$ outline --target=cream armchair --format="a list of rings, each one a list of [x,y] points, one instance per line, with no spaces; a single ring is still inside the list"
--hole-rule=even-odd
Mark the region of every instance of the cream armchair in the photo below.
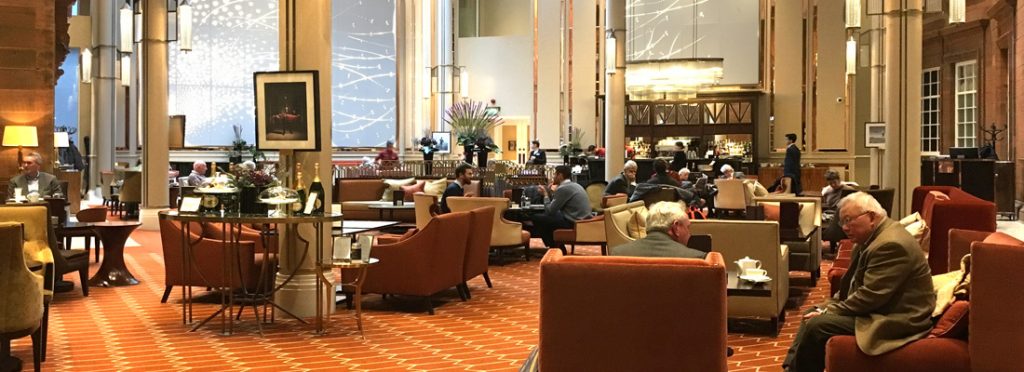
[[[820,198],[814,197],[804,197],[789,196],[785,197],[760,197],[754,198],[754,203],[758,205],[780,206],[780,202],[793,202],[798,204],[800,209],[798,222],[801,236],[809,236],[806,240],[794,241],[789,241],[785,233],[781,234],[786,238],[785,244],[790,247],[790,270],[797,271],[806,271],[811,273],[812,285],[816,284],[820,276],[821,256],[821,217],[822,211]]]
[[[712,240],[712,251],[721,253],[725,261],[727,270],[737,271],[735,261],[747,257],[761,261],[762,267],[772,279],[768,284],[771,288],[771,297],[730,296],[727,301],[728,316],[733,318],[744,317],[768,318],[771,322],[773,333],[777,333],[785,315],[784,308],[789,295],[789,266],[787,245],[779,245],[779,235],[778,224],[772,221],[719,220],[694,220],[691,224],[691,233],[697,235],[710,235]]]
[[[447,197],[447,203],[452,212],[464,212],[483,207],[494,207],[495,211],[490,244],[491,249],[497,250],[498,258],[503,261],[504,249],[523,247],[525,260],[529,260],[529,251],[530,233],[522,229],[522,224],[504,219],[503,215],[509,206],[509,199],[496,197]]]
[[[570,254],[574,254],[575,245],[580,244],[597,245],[601,246],[601,255],[607,255],[606,234],[605,230],[604,215],[588,219],[576,221],[572,229],[559,229],[554,231],[553,235],[554,241],[563,245],[562,252],[565,253],[564,245],[568,244],[571,248]]]
[[[417,229],[422,230],[439,211],[438,208],[438,197],[433,195],[418,192],[413,195],[415,211],[415,224]]]
[[[744,184],[744,180],[740,179],[720,179],[715,181],[715,185],[718,189],[718,193],[715,196],[715,209],[718,210],[740,213],[744,213],[748,205],[752,205],[753,192]]]
[[[628,225],[634,214],[640,211],[647,211],[643,200],[606,208],[603,213],[607,251],[611,251],[614,247],[634,241],[635,239],[628,234]]]

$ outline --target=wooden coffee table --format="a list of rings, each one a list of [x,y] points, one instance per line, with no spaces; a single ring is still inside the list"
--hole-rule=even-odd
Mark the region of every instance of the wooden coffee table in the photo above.
[[[92,223],[92,227],[101,240],[105,252],[101,266],[94,276],[89,281],[89,285],[107,287],[136,285],[140,283],[126,267],[124,260],[124,246],[132,231],[142,224],[138,221],[109,221]]]
[[[727,296],[748,297],[771,297],[771,288],[769,283],[755,283],[739,279],[737,270],[727,270]]]

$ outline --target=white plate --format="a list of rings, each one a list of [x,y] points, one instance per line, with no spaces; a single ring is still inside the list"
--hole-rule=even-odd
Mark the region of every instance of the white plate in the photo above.
[[[740,278],[741,279],[752,282],[759,283],[763,283],[771,281],[771,278],[767,276],[751,276],[741,275]]]

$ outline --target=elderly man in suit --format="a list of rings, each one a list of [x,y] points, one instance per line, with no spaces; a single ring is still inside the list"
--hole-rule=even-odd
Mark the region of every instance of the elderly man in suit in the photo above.
[[[576,183],[571,181],[571,167],[564,165],[560,165],[555,168],[554,181],[552,187],[556,189],[552,194],[550,202],[546,207],[546,211],[542,214],[531,216],[535,230],[542,239],[547,247],[555,247],[553,236],[554,230],[572,228],[575,222],[591,216],[591,208],[588,196],[583,187]],[[546,195],[550,192],[543,187],[539,187],[541,194]]]
[[[681,204],[674,202],[657,202],[650,208],[646,221],[646,237],[623,245],[612,248],[611,255],[616,256],[663,257],[696,258],[705,259],[706,253],[686,246],[690,238],[690,221]]]
[[[916,240],[898,223],[888,218],[886,212],[871,195],[858,191],[842,199],[839,204],[839,217],[844,231],[855,244],[848,272],[842,278],[839,291],[825,306],[815,308],[804,315],[802,323],[783,365],[787,371],[823,371],[825,366],[825,346],[830,337],[837,335],[854,335],[859,347],[865,354],[875,356],[898,348],[927,334],[932,326],[931,317],[936,302],[929,265]]]
[[[36,152],[31,152],[24,156],[22,165],[23,169],[22,173],[11,178],[9,182],[7,194],[9,198],[15,198],[15,189],[20,189],[22,195],[26,195],[35,192],[42,196],[50,196],[56,193],[61,193],[60,184],[54,175],[40,171],[42,158],[40,154]]]

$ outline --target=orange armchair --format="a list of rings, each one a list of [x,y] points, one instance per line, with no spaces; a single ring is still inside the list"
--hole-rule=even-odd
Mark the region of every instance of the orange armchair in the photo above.
[[[723,259],[719,253],[711,251],[705,259],[627,257],[564,257],[558,250],[549,250],[541,262],[540,275],[540,325],[539,362],[541,371],[638,371],[661,370],[727,371],[726,277]],[[615,293],[624,297],[613,301],[606,301],[606,293]]]
[[[495,209],[492,207],[481,207],[468,212],[471,216],[470,228],[465,251],[463,278],[461,285],[461,290],[467,299],[471,297],[467,282],[476,277],[482,275],[489,289],[493,287],[488,272],[488,261],[490,245]]]
[[[229,278],[224,276],[224,260],[229,258],[222,241],[201,236],[203,232],[199,224],[192,224],[189,232],[193,257],[190,275],[186,277],[183,269],[184,259],[183,233],[180,223],[161,217],[159,222],[165,269],[165,290],[160,303],[166,303],[173,286],[226,287],[256,289],[259,282],[260,270],[265,256],[255,254],[255,244],[251,241],[241,241],[239,245],[239,271]]]
[[[470,224],[472,216],[468,213],[457,212],[436,216],[422,229],[409,238],[393,244],[384,244],[372,247],[371,257],[379,259],[379,263],[368,267],[363,288],[363,293],[372,293],[415,296],[422,297],[428,309],[428,313],[433,315],[434,311],[431,296],[446,289],[458,286],[463,282],[466,241],[469,235]],[[358,273],[351,270],[342,270],[346,282]]]

